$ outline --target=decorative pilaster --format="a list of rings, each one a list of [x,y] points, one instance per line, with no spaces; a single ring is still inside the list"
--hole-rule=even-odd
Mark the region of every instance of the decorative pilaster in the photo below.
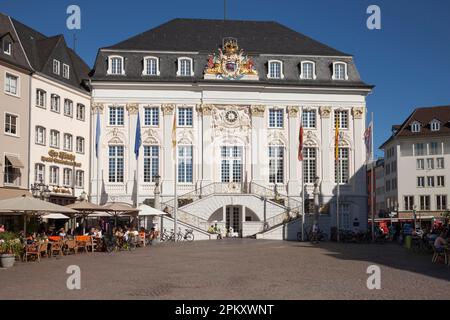
[[[162,195],[172,195],[173,193],[174,180],[175,176],[173,158],[174,155],[172,143],[172,134],[173,118],[176,108],[176,104],[162,104],[161,108],[163,115],[163,132],[162,145],[163,157],[161,175],[161,185]]]
[[[250,106],[251,120],[251,181],[262,185],[265,181],[265,176],[268,171],[268,158],[266,153],[267,139],[267,134],[262,134],[265,130],[265,123],[264,119],[265,109],[266,109],[265,105],[254,105]]]
[[[201,104],[197,106],[197,110],[201,115],[200,119],[199,119],[201,127],[200,137],[201,145],[201,157],[202,161],[201,166],[203,167],[199,169],[200,176],[200,185],[203,186],[210,184],[213,180],[213,154],[214,152],[211,137],[213,135],[212,131],[213,123],[212,117],[213,111],[217,106],[210,104]]]
[[[364,108],[362,107],[353,107],[352,110],[352,114],[354,119],[362,119],[364,114]]]
[[[250,108],[251,113],[252,117],[264,117],[265,110],[265,106],[263,105],[252,105]]]
[[[103,114],[104,106],[104,104],[102,103],[92,103],[91,107],[92,113],[93,114],[97,114],[97,112],[101,114]]]
[[[325,106],[321,107],[320,106],[319,112],[321,117],[324,118],[330,118],[331,114],[331,107]]]
[[[209,116],[212,115],[212,111],[214,107],[214,105],[203,104],[199,104],[198,106],[197,104],[197,112],[202,113],[200,114],[205,115]]]
[[[174,113],[175,108],[175,104],[162,104],[162,106],[161,108],[164,116],[169,115],[173,115]]]
[[[298,116],[299,111],[299,107],[297,106],[288,106],[287,109],[288,113],[288,117],[290,118],[294,118]]]
[[[288,132],[289,140],[287,141],[292,141],[290,147],[286,150],[288,150],[288,160],[289,158],[288,167],[289,168],[288,175],[289,173],[287,184],[288,188],[288,195],[291,196],[298,197],[301,191],[300,182],[301,176],[301,167],[298,161],[298,149],[297,144],[292,142],[298,140],[300,124],[299,113],[299,106],[288,106],[287,110],[288,116]]]
[[[139,107],[140,106],[136,103],[128,103],[126,106],[126,110],[128,111],[129,115],[133,115],[138,113]]]

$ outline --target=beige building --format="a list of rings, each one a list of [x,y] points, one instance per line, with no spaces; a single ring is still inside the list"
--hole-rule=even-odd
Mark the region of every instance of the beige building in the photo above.
[[[450,182],[450,123],[450,106],[441,106],[443,107],[418,108],[407,118],[403,124],[393,127],[393,135],[381,147],[385,153],[385,198],[387,210],[397,212],[399,218],[413,218],[413,213],[416,212],[417,219],[429,219],[435,217],[441,217],[444,213],[449,212]]]

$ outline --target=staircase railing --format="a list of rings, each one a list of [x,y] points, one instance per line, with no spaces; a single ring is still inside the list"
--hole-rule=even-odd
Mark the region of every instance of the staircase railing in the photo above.
[[[200,229],[205,230],[208,226],[208,221],[204,219],[189,213],[179,208],[177,208],[177,219],[183,222],[191,225]],[[174,218],[174,206],[171,205],[166,203],[167,204],[164,204],[165,211],[173,218]]]
[[[282,199],[286,200],[284,206],[290,208],[294,208],[301,207],[302,203],[302,202],[284,193],[279,191],[280,187],[278,185],[274,185],[274,189],[268,188],[266,187],[253,182],[251,182],[249,188],[249,193],[251,193],[255,194],[269,198],[277,199]]]

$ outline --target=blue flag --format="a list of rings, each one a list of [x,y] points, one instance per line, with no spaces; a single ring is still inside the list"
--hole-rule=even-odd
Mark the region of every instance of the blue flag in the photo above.
[[[141,144],[141,132],[140,119],[140,115],[138,111],[137,123],[136,128],[135,143],[134,152],[136,156],[136,159],[138,159],[139,155],[139,151]]]
[[[96,130],[95,148],[96,156],[98,158],[99,149],[100,139],[100,126],[99,109],[97,112]]]

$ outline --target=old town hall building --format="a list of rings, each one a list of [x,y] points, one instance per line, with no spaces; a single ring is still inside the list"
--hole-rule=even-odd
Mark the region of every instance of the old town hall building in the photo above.
[[[313,198],[314,181],[318,176],[321,227],[326,230],[336,225],[336,185],[340,182],[340,226],[349,229],[357,222],[364,229],[367,221],[367,201],[364,166],[366,158],[364,139],[366,111],[366,97],[374,88],[361,80],[352,56],[329,47],[275,22],[175,19],[117,44],[99,50],[91,76],[92,98],[91,196],[94,203],[123,202],[131,204],[155,203],[155,177],[160,175],[160,207],[172,213],[174,205],[174,185],[176,179],[179,202],[178,218],[181,223],[202,231],[215,222],[224,227],[231,227],[240,236],[248,236],[262,232],[265,223],[269,228],[261,237],[271,238],[290,237],[298,231],[295,218],[288,224],[281,224],[288,214],[294,217],[300,212],[302,184],[306,201]],[[341,174],[338,182],[334,154],[336,121],[340,125],[339,165]],[[135,143],[138,114],[140,120],[142,145],[137,159],[135,152]],[[298,161],[299,133],[303,125],[303,162]],[[176,153],[172,145],[176,138]]]

